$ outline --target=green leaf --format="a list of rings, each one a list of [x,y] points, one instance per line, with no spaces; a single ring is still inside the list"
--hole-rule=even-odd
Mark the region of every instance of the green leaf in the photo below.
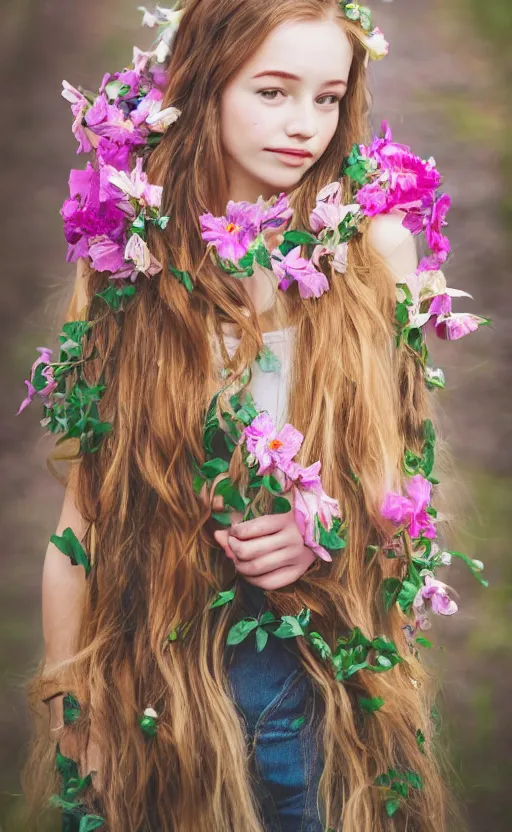
[[[272,507],[272,514],[283,514],[288,512],[292,509],[291,503],[284,497],[274,497]]]
[[[293,732],[301,728],[304,724],[306,720],[305,714],[293,720],[290,724],[290,728]]]
[[[311,616],[311,609],[304,607],[297,616],[297,620],[301,627],[304,629],[308,627],[310,622]]]
[[[267,625],[276,621],[275,616],[273,612],[267,609],[259,618],[259,624],[263,626]]]
[[[237,488],[233,484],[230,478],[226,477],[218,482],[214,490],[214,495],[222,495],[225,506],[230,506],[238,511],[244,512],[246,505]]]
[[[402,582],[397,578],[392,577],[384,579],[382,586],[385,610],[389,611],[396,601],[402,585]]]
[[[282,487],[276,477],[272,475],[264,475],[262,478],[262,484],[272,493],[277,492],[277,494],[282,493]]]
[[[416,734],[416,741],[419,748],[422,753],[424,753],[424,749],[423,747],[425,743],[425,737],[421,729],[417,729]]]
[[[63,532],[61,536],[55,534],[51,535],[50,540],[64,554],[70,558],[73,565],[80,565],[84,567],[86,576],[90,575],[91,567],[90,562],[81,544],[78,540],[72,529],[68,526]]]
[[[211,515],[212,518],[221,525],[226,526],[226,527],[231,525],[231,512],[212,512]]]
[[[169,266],[169,270],[185,288],[189,293],[192,293],[194,288],[194,284],[188,272],[178,270],[171,266]]]
[[[384,699],[376,696],[371,698],[359,697],[359,704],[362,710],[366,713],[372,713],[378,710],[382,707],[384,703]]]
[[[385,809],[388,816],[391,817],[399,810],[401,802],[399,798],[390,798],[385,801]]]
[[[266,346],[257,354],[256,360],[262,372],[267,373],[273,372],[274,373],[278,373],[281,368],[281,362],[277,355],[267,346]]]
[[[257,652],[261,652],[265,647],[267,643],[269,634],[263,627],[259,626],[256,630],[256,646]]]
[[[90,832],[103,826],[105,822],[101,816],[88,814],[81,818],[79,828],[79,832]]]
[[[212,454],[213,450],[211,444],[213,436],[219,428],[219,421],[216,412],[217,402],[219,394],[217,393],[210,402],[206,416],[203,431],[203,446],[206,454]]]
[[[284,615],[281,619],[281,623],[277,629],[273,633],[274,636],[281,639],[285,639],[304,635],[304,631],[297,618],[298,617]]]
[[[256,618],[246,618],[232,626],[228,633],[227,640],[227,644],[232,646],[240,643],[255,629],[260,625]]]
[[[336,518],[332,528],[329,531],[319,522],[320,535],[319,544],[327,549],[334,550],[340,550],[346,547],[346,541],[338,535],[338,530],[341,524],[340,518]]]
[[[210,609],[220,607],[225,605],[233,600],[235,596],[235,592],[234,588],[229,590],[223,591],[218,592],[214,600],[210,605]]]
[[[67,693],[63,699],[63,716],[64,724],[67,725],[73,723],[79,718],[81,710],[78,699],[71,693]]]
[[[415,639],[415,643],[416,643],[426,648],[431,648],[434,646],[433,645],[429,640],[424,637],[420,636],[419,636]]]
[[[229,463],[221,458],[217,457],[204,463],[200,468],[201,474],[207,479],[213,479],[218,475],[227,471],[229,467]]]
[[[421,776],[416,772],[412,770],[408,769],[405,772],[405,777],[409,783],[412,787],[419,790],[423,789],[423,780]]]
[[[270,254],[268,250],[264,245],[261,244],[255,247],[254,254],[257,263],[263,267],[271,270],[271,258]]]
[[[331,658],[332,654],[331,648],[323,638],[318,632],[312,632],[308,634],[307,639],[313,648],[319,653],[320,657],[324,660]]]
[[[306,231],[294,230],[284,231],[284,241],[287,243],[293,243],[293,246],[310,244],[315,245],[319,243],[318,239],[313,235]]]

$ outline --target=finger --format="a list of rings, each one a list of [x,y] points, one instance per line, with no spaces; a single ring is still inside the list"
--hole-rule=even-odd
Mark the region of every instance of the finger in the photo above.
[[[260,588],[266,591],[273,591],[291,585],[301,577],[302,573],[295,564],[279,568],[264,575],[251,577],[250,576],[244,577],[247,582]]]
[[[288,529],[282,530],[273,534],[268,535],[246,540],[242,540],[232,535],[231,528],[228,532],[228,543],[238,559],[242,561],[249,561],[260,557],[284,548],[292,543]]]
[[[214,536],[218,544],[224,549],[226,556],[235,561],[235,555],[228,543],[228,531],[223,529],[214,531]]]
[[[258,537],[275,533],[282,530],[286,526],[290,524],[293,512],[291,510],[285,514],[278,514],[266,515],[239,523],[231,526],[230,533],[236,537],[243,540]]]
[[[275,551],[250,561],[244,561],[237,559],[235,561],[236,570],[245,577],[251,578],[266,575],[282,568],[286,566],[290,566],[293,562],[295,550],[292,548],[283,548],[282,550]]]

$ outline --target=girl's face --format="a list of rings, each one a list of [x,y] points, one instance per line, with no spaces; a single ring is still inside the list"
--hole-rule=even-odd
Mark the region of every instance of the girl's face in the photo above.
[[[346,92],[352,57],[352,48],[341,26],[329,20],[287,22],[274,29],[259,49],[246,63],[224,89],[221,101],[221,136],[225,154],[229,186],[229,198],[235,201],[246,200],[254,203],[261,194],[266,200],[282,191],[287,192],[296,186],[305,173],[323,154],[335,133],[339,116],[339,102]],[[281,154],[275,150],[301,150],[303,155]]]

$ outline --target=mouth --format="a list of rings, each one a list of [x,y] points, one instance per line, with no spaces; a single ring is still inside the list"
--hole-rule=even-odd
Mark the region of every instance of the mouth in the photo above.
[[[304,150],[284,148],[265,148],[265,150],[287,156],[298,158],[312,158],[312,154],[308,151]]]

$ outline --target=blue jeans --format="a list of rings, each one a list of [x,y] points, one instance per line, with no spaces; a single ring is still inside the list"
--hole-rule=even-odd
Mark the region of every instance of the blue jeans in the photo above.
[[[302,669],[294,639],[284,641],[270,635],[267,644],[261,653],[256,653],[255,636],[252,632],[243,643],[226,649],[226,667],[232,690],[233,699],[242,715],[247,732],[255,792],[262,810],[266,832],[323,832],[317,808],[317,794],[323,763],[317,734],[322,715],[321,698],[314,688],[307,673]],[[257,616],[264,606],[264,593],[243,582],[242,594],[248,615]]]

